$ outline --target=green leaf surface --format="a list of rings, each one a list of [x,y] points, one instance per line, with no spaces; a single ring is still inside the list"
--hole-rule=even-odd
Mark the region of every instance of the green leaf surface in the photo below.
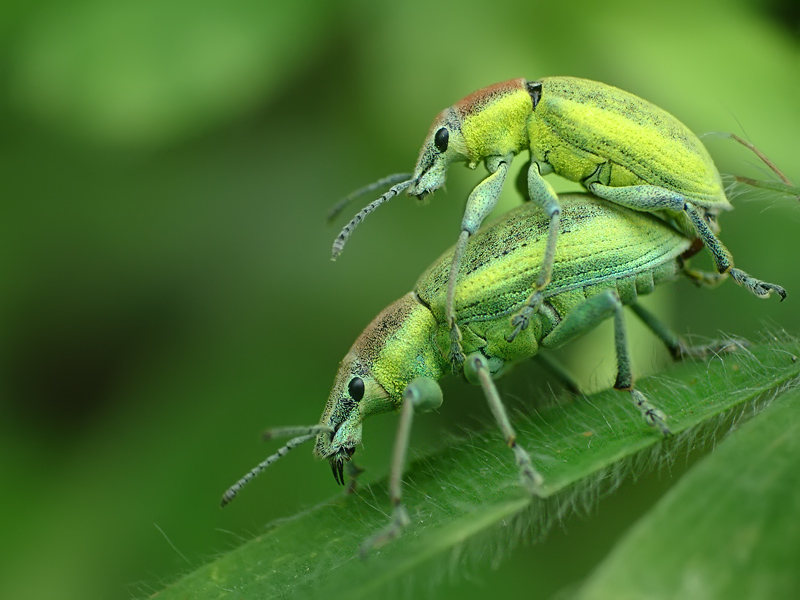
[[[515,421],[520,441],[530,452],[546,481],[545,498],[529,498],[520,488],[514,459],[493,427],[450,442],[442,451],[412,463],[405,477],[404,497],[412,522],[402,537],[362,561],[357,557],[361,542],[386,524],[391,510],[384,481],[348,497],[338,496],[327,503],[269,525],[261,535],[190,574],[154,596],[162,600],[176,598],[374,598],[381,594],[432,586],[459,571],[463,564],[495,565],[515,543],[540,539],[545,530],[574,506],[584,506],[616,487],[626,473],[636,474],[674,458],[677,453],[730,426],[728,417],[748,416],[762,403],[791,389],[800,373],[800,343],[774,340],[711,359],[677,365],[666,374],[641,380],[637,387],[669,414],[673,436],[666,441],[644,424],[639,414],[623,400],[627,396],[611,390],[585,397],[563,396],[560,402],[529,416],[518,416]],[[753,473],[759,479],[746,478],[760,490],[762,476],[768,479],[782,473],[787,464],[777,461],[774,469],[760,471],[768,457],[762,442],[745,443],[750,452],[738,452],[727,461],[736,461],[735,473]],[[783,436],[780,419],[764,434],[776,443],[798,443]],[[721,491],[700,489],[694,492],[710,505],[724,497]],[[716,485],[729,493],[744,480],[729,475],[729,481],[719,480]],[[640,564],[639,571],[657,569],[658,559],[650,557]],[[797,419],[784,425],[797,428]],[[792,405],[789,395],[783,405]]]
[[[636,525],[592,575],[577,597],[583,600],[601,599],[680,598],[688,600],[718,598],[737,599],[800,598],[800,428],[800,390],[794,388],[780,396],[766,409],[720,444],[719,448],[695,467]]]

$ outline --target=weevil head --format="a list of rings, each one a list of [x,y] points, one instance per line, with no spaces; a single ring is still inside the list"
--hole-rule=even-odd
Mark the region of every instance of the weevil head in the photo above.
[[[328,401],[319,423],[330,427],[331,432],[318,434],[314,453],[317,457],[330,461],[336,482],[343,483],[343,464],[351,459],[362,439],[362,422],[369,416],[399,409],[405,387],[416,377],[425,376],[437,379],[441,376],[443,367],[439,354],[432,342],[436,322],[430,311],[416,300],[411,292],[388,307],[375,318],[359,337],[340,364]]]
[[[467,162],[470,168],[475,168],[483,159],[516,154],[528,146],[527,123],[533,107],[533,99],[524,79],[515,79],[492,85],[477,91],[437,115],[422,146],[413,177],[413,182],[407,193],[420,199],[444,185],[447,167],[454,162]]]
[[[468,160],[466,147],[461,130],[461,118],[457,111],[452,107],[443,111],[434,119],[429,132],[422,146],[413,175],[413,182],[407,193],[420,199],[440,188],[445,182],[447,167],[455,162]]]
[[[354,346],[341,363],[327,404],[319,422],[331,428],[331,432],[320,433],[317,438],[315,449],[315,455],[330,462],[334,477],[339,484],[343,483],[343,466],[354,454],[362,439],[362,422],[366,416],[392,410],[390,395],[373,374],[369,357],[364,355]]]

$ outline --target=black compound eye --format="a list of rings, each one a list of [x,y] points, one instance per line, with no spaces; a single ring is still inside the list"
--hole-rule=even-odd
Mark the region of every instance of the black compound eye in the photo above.
[[[449,141],[449,131],[445,127],[441,127],[436,133],[434,137],[434,144],[437,149],[441,152],[445,152],[447,150]]]
[[[360,377],[355,377],[348,383],[348,391],[351,397],[357,402],[363,398],[365,390],[365,386],[363,381]]]

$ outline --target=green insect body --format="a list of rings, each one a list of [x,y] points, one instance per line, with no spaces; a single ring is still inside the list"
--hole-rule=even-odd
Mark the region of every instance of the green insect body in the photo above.
[[[454,162],[466,162],[471,169],[483,161],[490,173],[469,196],[448,280],[446,311],[451,327],[451,347],[449,355],[456,369],[464,356],[454,302],[456,286],[461,286],[461,258],[468,238],[476,233],[497,202],[513,157],[525,150],[531,152],[524,193],[550,220],[538,277],[531,284],[528,299],[513,316],[509,340],[520,334],[543,303],[545,289],[552,279],[561,214],[559,199],[544,176],[552,172],[582,184],[599,198],[640,211],[653,213],[667,220],[692,239],[701,240],[711,251],[718,273],[728,274],[758,297],[766,298],[774,291],[783,299],[786,294],[782,287],[761,281],[734,267],[730,253],[717,237],[716,215],[730,209],[718,171],[703,144],[687,127],[667,112],[634,95],[602,83],[572,77],[552,77],[533,82],[518,78],[479,90],[437,115],[422,148],[412,177],[400,182],[401,175],[383,181],[398,182],[390,191],[360,212],[342,231],[334,244],[334,258],[340,253],[353,228],[376,207],[404,190],[420,199],[444,185],[447,168]]]
[[[418,182],[409,188],[408,195],[425,196],[444,184],[443,174],[452,162],[465,161],[471,169],[489,157],[514,155],[529,149],[532,160],[541,166],[549,165],[554,172],[570,180],[583,183],[597,182],[612,187],[625,187],[646,184],[674,191],[715,214],[732,208],[725,195],[719,174],[705,147],[689,129],[669,113],[634,95],[602,83],[572,77],[551,77],[534,83],[518,79],[494,85],[474,93],[438,115],[434,121],[419,157],[413,179]],[[442,153],[435,138],[442,127],[448,131],[448,148]],[[663,212],[673,217],[682,217],[683,207],[676,210],[664,208]]]
[[[559,347],[613,316],[618,370],[615,388],[628,392],[648,423],[666,433],[665,416],[634,389],[621,305],[629,303],[678,358],[691,352],[681,341],[635,304],[638,297],[651,292],[656,285],[685,273],[683,256],[691,250],[692,240],[653,216],[607,203],[588,194],[562,195],[563,213],[560,222],[560,249],[553,264],[553,280],[545,292],[541,310],[531,318],[531,325],[512,341],[507,341],[508,318],[526,303],[531,286],[538,276],[549,233],[549,221],[530,203],[509,212],[471,238],[463,255],[461,279],[455,295],[455,308],[467,356],[462,370],[470,381],[481,385],[508,445],[514,451],[524,484],[535,493],[542,481],[525,450],[520,447],[493,381],[513,364],[537,354],[541,348]],[[361,443],[363,420],[372,414],[402,410],[390,482],[395,509],[392,526],[367,543],[366,548],[377,546],[396,536],[408,519],[400,501],[400,481],[413,413],[437,408],[443,400],[437,381],[452,371],[449,357],[450,333],[446,304],[452,250],[441,257],[421,277],[413,290],[389,306],[370,323],[343,359],[318,427],[292,429],[289,435],[303,434],[286,445],[292,447],[316,436],[315,456],[329,461],[337,482],[344,483],[344,468]],[[223,497],[223,504],[231,500],[241,487],[290,448],[285,447],[240,479]]]
[[[485,355],[495,373],[506,365],[535,355],[540,347],[556,347],[569,340],[553,334],[562,319],[588,298],[606,290],[615,290],[623,304],[634,303],[638,295],[651,292],[655,284],[674,277],[680,272],[679,257],[689,249],[692,241],[654,218],[600,201],[590,196],[569,195],[561,223],[562,247],[555,260],[553,281],[546,291],[546,301],[529,328],[511,342],[507,342],[508,318],[523,305],[539,272],[549,226],[532,205],[522,205],[483,230],[468,247],[462,262],[462,273],[454,300],[459,326],[464,333],[464,351],[468,354],[478,351]],[[333,439],[325,435],[318,436],[316,452],[319,457],[344,461],[360,442],[360,426],[365,416],[399,408],[407,384],[419,377],[438,379],[449,372],[449,336],[445,303],[452,250],[441,257],[419,278],[414,290],[381,312],[359,337],[340,365],[339,374],[320,422],[337,431]],[[353,401],[347,386],[356,376],[364,381],[365,391],[360,401]]]

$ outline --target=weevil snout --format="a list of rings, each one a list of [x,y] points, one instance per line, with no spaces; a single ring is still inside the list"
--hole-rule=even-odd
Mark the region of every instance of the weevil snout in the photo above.
[[[337,431],[321,433],[318,437],[315,452],[318,457],[328,459],[336,482],[340,485],[344,485],[344,464],[351,459],[356,450],[356,445],[360,442],[361,434],[361,424],[356,427],[349,427],[344,430],[338,426]]]
[[[323,432],[318,435],[315,447],[315,453],[319,459],[331,459],[335,456],[340,454],[350,456],[354,453],[356,447],[361,441],[361,424],[359,415],[350,414],[348,418],[337,423],[329,420],[330,431]]]
[[[335,481],[340,484],[344,484],[344,463],[350,460],[361,442],[362,430],[362,416],[358,408],[358,402],[355,398],[361,399],[364,392],[364,381],[358,376],[347,375],[338,379],[321,419],[330,429],[319,434],[317,438],[314,452],[317,458],[329,460]]]
[[[427,195],[432,193],[444,185],[446,173],[447,162],[442,155],[437,155],[432,152],[426,153],[424,149],[414,173],[413,181],[407,192],[408,196],[413,196],[422,201]]]

